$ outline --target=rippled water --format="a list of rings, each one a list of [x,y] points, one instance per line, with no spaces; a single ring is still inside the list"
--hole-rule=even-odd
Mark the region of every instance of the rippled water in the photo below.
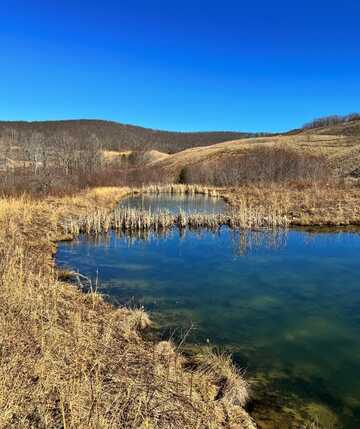
[[[175,229],[161,236],[127,236],[111,233],[92,240],[82,235],[77,241],[59,244],[57,264],[74,268],[91,277],[99,277],[101,290],[117,303],[144,306],[158,324],[162,335],[178,337],[193,325],[188,341],[189,345],[207,343],[231,351],[237,363],[247,370],[248,377],[253,381],[254,399],[251,410],[260,427],[279,428],[297,427],[303,416],[316,415],[325,423],[334,427],[360,428],[360,278],[359,274],[360,236],[357,232],[318,233],[292,230],[287,233],[235,233],[223,227],[218,233],[182,231]]]

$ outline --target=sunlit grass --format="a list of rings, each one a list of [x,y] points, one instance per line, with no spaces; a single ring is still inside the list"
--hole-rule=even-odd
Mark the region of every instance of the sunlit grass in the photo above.
[[[129,191],[117,188],[88,190],[75,197],[55,198],[35,200],[25,197],[14,199],[0,199],[0,347],[0,428],[7,428],[148,428],[217,428],[229,423],[235,427],[253,428],[253,423],[242,407],[216,396],[220,387],[212,374],[196,369],[187,369],[184,358],[176,351],[144,340],[141,331],[149,326],[150,321],[143,309],[116,308],[106,303],[94,289],[85,295],[75,287],[60,281],[52,256],[55,250],[55,242],[65,236],[61,222],[66,217],[89,216],[100,208],[105,211],[112,209],[116,202]]]

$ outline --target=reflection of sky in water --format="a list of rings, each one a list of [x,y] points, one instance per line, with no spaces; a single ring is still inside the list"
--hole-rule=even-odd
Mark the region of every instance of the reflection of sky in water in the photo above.
[[[316,410],[331,409],[343,420],[345,428],[359,428],[360,424],[360,290],[359,278],[360,235],[354,233],[314,234],[291,230],[286,237],[282,233],[277,237],[269,233],[248,234],[246,241],[248,247],[242,247],[240,234],[222,228],[219,233],[186,231],[181,237],[175,229],[159,240],[152,234],[149,241],[134,237],[130,240],[112,233],[93,242],[82,237],[77,242],[60,244],[57,256],[58,263],[78,269],[81,273],[95,277],[98,268],[102,290],[120,303],[143,304],[161,324],[163,331],[169,334],[179,327],[185,330],[193,322],[195,326],[190,341],[201,343],[206,341],[229,348],[240,365],[247,368],[249,376],[257,380],[263,390],[278,392],[282,398],[296,397],[309,403],[307,408]]]
[[[119,204],[120,207],[128,207],[155,211],[160,209],[163,210],[167,210],[174,213],[179,212],[180,210],[188,212],[192,211],[213,213],[214,212],[223,212],[226,208],[226,204],[223,199],[203,196],[198,194],[192,195],[187,195],[153,194],[148,195],[144,194],[144,195],[133,196],[125,198]]]

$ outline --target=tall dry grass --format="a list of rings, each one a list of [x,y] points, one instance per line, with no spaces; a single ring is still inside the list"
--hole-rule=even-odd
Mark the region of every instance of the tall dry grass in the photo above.
[[[243,378],[234,372],[229,362],[222,361],[223,371],[198,368],[189,370],[183,357],[168,343],[157,345],[145,340],[140,331],[150,323],[146,315],[140,310],[133,311],[125,308],[115,308],[108,304],[96,293],[82,294],[74,287],[60,281],[52,259],[56,240],[65,235],[59,221],[65,216],[81,215],[101,205],[110,209],[116,200],[128,191],[119,189],[105,189],[85,192],[76,197],[35,201],[25,197],[14,199],[0,199],[0,428],[161,428],[254,428],[254,424],[242,407],[244,401],[237,402],[223,390],[224,374],[228,374],[231,391],[243,392]]]
[[[110,211],[106,208],[98,208],[94,207],[83,214],[76,213],[72,216],[65,217],[62,223],[65,233],[71,236],[75,236],[81,233],[98,234],[111,230],[132,232],[139,231],[154,231],[158,232],[176,226],[180,228],[206,228],[215,230],[225,225],[234,228],[254,229],[259,228],[286,228],[289,220],[280,207],[273,205],[264,205],[240,197],[236,202],[236,209],[230,210],[224,213],[185,212],[173,213],[166,210],[144,210],[132,208],[120,207]],[[210,198],[219,198],[224,195],[224,189],[192,185],[173,184],[161,185],[156,184],[130,190],[134,194],[171,194],[186,198],[190,195],[201,194]]]
[[[152,184],[144,185],[139,189],[140,193],[147,194],[162,194],[185,195],[192,195],[199,194],[211,197],[216,198],[221,196],[221,189],[210,186],[206,186],[197,184],[174,184],[171,183],[167,184]]]
[[[304,183],[270,184],[266,186],[246,185],[226,190],[226,199],[235,210],[239,210],[243,207],[252,207],[256,210],[272,213],[277,216],[286,218],[289,226],[337,226],[360,225],[360,194],[358,185],[331,182],[308,184]]]
[[[160,211],[142,210],[131,208],[118,208],[111,212],[98,209],[81,217],[72,218],[63,223],[65,233],[75,236],[81,233],[94,234],[99,234],[110,230],[123,231],[161,231],[172,227],[197,229],[202,228],[207,228],[212,230],[216,230],[222,226],[228,226],[231,228],[244,228],[248,229],[263,228],[286,228],[288,219],[279,212],[266,210],[262,207],[254,207],[243,204],[237,210],[226,213],[209,213],[195,212],[189,213],[182,211],[178,213],[174,213],[164,210]]]

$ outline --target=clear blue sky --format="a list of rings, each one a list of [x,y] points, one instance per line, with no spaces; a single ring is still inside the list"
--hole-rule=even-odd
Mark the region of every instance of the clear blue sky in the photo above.
[[[334,113],[343,114],[360,110],[360,0],[303,0],[201,1],[193,0],[140,1],[80,0],[2,0],[0,6],[0,120],[34,120],[80,118],[99,118],[170,130],[221,130],[274,131],[294,128],[315,117]]]

